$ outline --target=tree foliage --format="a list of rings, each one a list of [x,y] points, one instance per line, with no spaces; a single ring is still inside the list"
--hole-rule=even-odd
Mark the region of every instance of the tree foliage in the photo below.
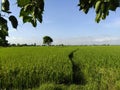
[[[50,45],[52,45],[50,44],[54,41],[53,40],[50,36],[44,36],[43,39],[43,44],[45,44],[49,46]]]
[[[24,23],[29,22],[35,27],[37,26],[37,19],[41,24],[42,20],[42,16],[44,9],[44,0],[17,0],[18,7],[20,7],[21,8],[20,13],[20,17],[22,17]]]
[[[38,20],[41,24],[42,20],[42,16],[44,9],[44,0],[16,0],[17,2],[17,6],[21,8],[19,16],[22,17],[23,21],[23,23],[29,22],[30,23],[34,26],[32,27],[36,27],[37,26],[37,22]],[[8,36],[8,29],[9,31],[8,24],[7,25],[9,19],[10,23],[11,22],[13,28],[17,29],[18,23],[17,19],[14,15],[10,14],[12,13],[10,10],[10,4],[9,0],[2,0],[0,4],[1,4],[0,17],[0,41],[2,41],[6,42],[7,40],[6,41],[6,36]],[[7,18],[5,17],[8,17],[8,20]],[[1,44],[0,44],[0,45],[4,46]]]
[[[96,16],[95,20],[98,24],[101,19],[104,19],[102,20],[107,19],[105,18],[109,15],[109,11],[114,11],[120,6],[119,2],[120,4],[120,0],[79,0],[79,4],[77,5],[81,8],[79,9],[82,10],[86,15],[90,9],[93,8],[95,9]]]
[[[1,3],[1,8],[0,12],[1,10],[0,15],[0,46],[7,46],[8,44],[8,40],[7,42],[6,38],[8,35],[8,29],[9,31],[8,25],[8,21],[6,17],[10,18],[9,19],[9,20],[11,23],[13,27],[13,28],[17,28],[18,24],[18,22],[15,16],[11,15],[10,9],[10,5],[9,0],[2,0]],[[6,15],[7,12],[7,16]]]

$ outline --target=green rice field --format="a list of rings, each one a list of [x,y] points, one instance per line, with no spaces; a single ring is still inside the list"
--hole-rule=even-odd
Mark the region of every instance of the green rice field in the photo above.
[[[30,46],[32,47],[8,47],[6,48],[0,47],[0,90],[120,90],[120,46],[38,46],[34,47]]]

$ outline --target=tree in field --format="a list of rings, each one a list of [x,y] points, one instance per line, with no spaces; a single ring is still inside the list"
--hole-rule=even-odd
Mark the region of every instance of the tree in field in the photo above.
[[[52,44],[51,43],[53,42],[53,39],[49,36],[44,36],[43,39],[43,44],[48,45],[48,46]]]

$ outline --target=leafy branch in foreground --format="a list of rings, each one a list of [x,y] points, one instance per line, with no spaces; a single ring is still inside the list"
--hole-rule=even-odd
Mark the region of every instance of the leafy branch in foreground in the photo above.
[[[10,5],[9,0],[2,0],[1,3],[0,17],[0,46],[7,46],[8,44],[8,40],[7,42],[6,38],[8,35],[8,29],[9,31],[8,25],[8,21],[6,17],[10,18],[9,19],[9,20],[11,23],[13,27],[13,28],[17,29],[18,23],[18,22],[15,16],[11,15],[10,9]],[[6,15],[7,12],[7,16]]]
[[[101,19],[103,20],[107,18],[105,17],[109,15],[109,11],[115,11],[120,5],[119,4],[120,0],[79,0],[79,4],[77,5],[81,8],[79,9],[82,10],[86,15],[90,9],[90,8],[94,8],[95,10],[96,16],[95,20],[98,24]]]
[[[24,23],[29,22],[35,27],[37,26],[37,19],[41,24],[42,22],[42,16],[44,9],[44,0],[17,0],[18,7],[20,7],[21,8],[20,13],[20,17],[22,17]]]
[[[22,17],[23,21],[23,23],[29,22],[30,23],[34,26],[32,27],[36,27],[37,26],[37,22],[38,20],[41,24],[42,22],[42,16],[44,9],[44,0],[17,0],[17,4],[19,8],[20,7],[21,8],[19,16]],[[11,23],[13,28],[17,29],[18,23],[17,18],[13,15],[10,14],[13,12],[10,12],[10,4],[9,0],[2,0],[0,4],[1,4],[0,15],[0,46],[7,46],[3,43],[6,43],[7,39],[6,41],[6,36],[8,36],[8,19]]]

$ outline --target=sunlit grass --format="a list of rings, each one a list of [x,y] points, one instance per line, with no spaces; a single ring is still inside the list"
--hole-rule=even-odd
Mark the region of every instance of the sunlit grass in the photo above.
[[[21,90],[27,89],[36,90],[119,90],[120,88],[120,46],[65,46],[61,47],[57,46],[53,46],[49,47],[18,47],[0,48],[0,88],[3,89],[12,90],[16,89]],[[76,50],[71,58],[68,56],[75,50]],[[78,84],[77,81],[81,81]],[[75,68],[72,67],[74,66]]]

